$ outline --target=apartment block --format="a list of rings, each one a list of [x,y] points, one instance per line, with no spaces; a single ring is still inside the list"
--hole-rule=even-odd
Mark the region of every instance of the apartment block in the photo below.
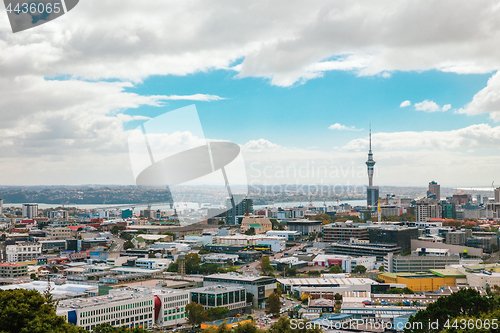
[[[18,244],[12,245],[7,245],[6,248],[7,261],[10,263],[14,263],[34,260],[36,257],[40,256],[42,251],[42,247],[40,243],[23,242]]]

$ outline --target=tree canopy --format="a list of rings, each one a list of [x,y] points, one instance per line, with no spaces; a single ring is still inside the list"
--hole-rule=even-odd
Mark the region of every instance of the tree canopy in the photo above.
[[[71,324],[67,323],[63,316],[57,316],[52,304],[47,303],[47,301],[38,291],[32,290],[17,289],[11,290],[0,291],[0,333],[44,333],[48,332],[59,333],[73,333],[84,332],[84,330]]]
[[[266,312],[275,316],[277,316],[280,314],[281,304],[280,297],[276,293],[272,293],[268,298],[266,305]]]

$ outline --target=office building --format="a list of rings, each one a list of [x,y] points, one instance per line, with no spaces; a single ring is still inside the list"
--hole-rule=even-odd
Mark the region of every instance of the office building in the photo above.
[[[328,243],[335,242],[349,242],[353,238],[360,240],[369,240],[369,236],[368,231],[367,224],[353,223],[337,222],[322,226],[323,241]]]
[[[3,199],[0,199],[0,216],[3,216]]]
[[[86,330],[91,331],[98,325],[108,322],[111,326],[128,328],[141,327],[147,329],[153,327],[155,310],[154,295],[130,291],[123,291],[119,290],[106,295],[88,298],[82,298],[67,300],[59,302],[57,310],[57,314],[65,317],[69,323],[82,327]]]
[[[437,182],[433,181],[431,181],[428,187],[427,198],[431,198],[440,201],[441,196],[440,191],[440,186]]]
[[[500,201],[500,187],[499,187],[495,189],[494,192],[494,201],[495,203],[499,203]]]
[[[226,220],[229,225],[236,225],[236,217],[239,216],[253,214],[253,199],[249,198],[245,198],[245,195],[240,195],[234,194],[233,198],[235,206],[235,209],[233,209],[232,202],[231,198],[228,198],[226,202],[226,210],[225,214],[226,216]]]
[[[441,207],[440,203],[436,200],[427,198],[417,200],[415,208],[416,222],[425,222],[431,218],[441,218]]]
[[[7,245],[6,248],[7,261],[10,263],[15,263],[19,262],[32,261],[37,257],[41,255],[42,251],[42,245],[39,243],[24,242],[13,245]]]
[[[233,286],[213,285],[206,287],[198,288],[189,290],[190,292],[191,301],[202,305],[205,310],[216,307],[221,307],[229,309],[229,316],[245,313],[245,309],[247,308],[246,297],[246,289],[240,286]]]
[[[455,204],[451,203],[443,203],[442,206],[442,218],[445,219],[456,219],[457,217],[456,212],[456,208]]]
[[[48,215],[49,219],[58,219],[67,220],[68,218],[68,211],[64,210],[59,210],[55,211],[49,211],[47,215]]]
[[[22,217],[25,218],[32,219],[38,216],[38,204],[23,204],[22,207]]]
[[[152,288],[152,290],[147,292],[155,295],[155,323],[162,327],[170,327],[179,325],[187,322],[186,305],[191,302],[189,290],[171,289],[160,289]]]
[[[234,286],[246,288],[245,290],[253,295],[253,306],[261,308],[265,305],[267,298],[274,292],[277,287],[276,279],[274,277],[262,276],[255,274],[246,275],[235,273],[227,273],[223,274],[215,274],[203,277],[203,287],[218,285],[235,287]]]
[[[378,274],[378,279],[382,280],[386,283],[401,284],[405,285],[414,292],[434,292],[447,287],[455,287],[457,284],[457,280],[464,280],[465,275],[453,269],[449,270],[432,270],[427,273],[420,272],[418,273],[382,273]]]
[[[368,228],[369,238],[370,243],[388,244],[393,243],[400,247],[403,252],[411,251],[411,239],[418,239],[418,228],[416,227],[397,226],[391,225],[380,225],[378,226]]]
[[[288,230],[292,231],[296,231],[302,234],[303,235],[309,235],[313,233],[317,233],[321,232],[322,221],[315,221],[303,219],[298,219],[300,220],[287,221]]]
[[[47,237],[54,240],[62,240],[71,239],[72,237],[72,231],[70,228],[64,227],[48,227],[44,229],[46,233],[46,237]]]
[[[373,244],[368,242],[364,243],[353,240],[350,242],[341,242],[333,243],[325,249],[325,254],[332,254],[345,255],[357,257],[370,257],[375,256],[378,262],[383,262],[385,257],[388,253],[401,254],[402,252],[401,247],[399,247],[395,244]]]
[[[446,244],[455,245],[465,246],[466,244],[467,239],[472,237],[472,230],[468,229],[464,229],[462,230],[456,230],[449,232],[448,231],[445,235],[446,239]]]
[[[385,270],[391,273],[407,273],[426,272],[432,269],[445,269],[449,265],[457,265],[460,261],[460,257],[456,255],[447,255],[439,256],[441,255],[422,256],[418,255],[404,256],[395,255],[390,252],[386,257],[384,262]]]
[[[0,263],[0,278],[18,278],[23,276],[27,276],[27,266],[28,265],[24,264],[23,264],[2,263],[1,265]]]

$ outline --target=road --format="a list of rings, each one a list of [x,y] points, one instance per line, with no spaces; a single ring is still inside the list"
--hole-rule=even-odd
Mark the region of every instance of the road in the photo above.
[[[256,262],[249,263],[243,266],[238,270],[240,273],[251,274],[259,274],[261,273],[259,265],[260,265],[260,261],[256,261]],[[296,251],[301,250],[304,248],[305,244],[299,244],[299,246],[294,246],[285,250],[286,251],[279,252],[272,255],[268,255],[271,261],[274,259],[278,259],[284,257],[285,257],[285,253],[291,254],[295,252]]]

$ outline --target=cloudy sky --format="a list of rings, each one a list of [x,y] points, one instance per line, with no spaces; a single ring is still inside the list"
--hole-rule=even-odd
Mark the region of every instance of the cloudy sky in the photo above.
[[[231,141],[241,146],[249,180],[253,183],[301,183],[362,184],[367,182],[365,164],[370,123],[373,131],[373,148],[376,165],[375,183],[381,185],[424,186],[433,179],[445,186],[490,186],[492,181],[500,182],[500,31],[500,2],[491,0],[381,1],[240,1],[85,0],[66,15],[36,28],[13,34],[6,13],[0,15],[0,185],[67,184],[134,184],[128,148],[128,136],[132,130],[146,121],[172,110],[195,104],[206,138]]]

